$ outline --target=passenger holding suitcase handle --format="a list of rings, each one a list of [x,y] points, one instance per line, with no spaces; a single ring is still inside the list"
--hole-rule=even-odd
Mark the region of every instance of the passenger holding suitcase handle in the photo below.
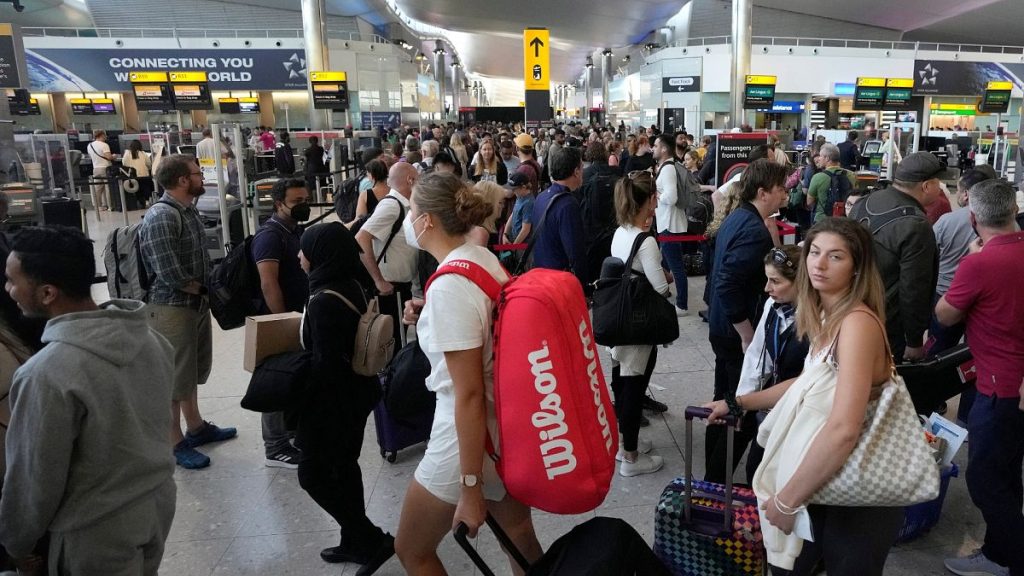
[[[407,303],[403,315],[406,322],[416,321],[418,339],[433,368],[426,385],[438,395],[430,441],[405,497],[396,542],[396,552],[409,575],[446,573],[436,550],[441,541],[461,523],[466,523],[469,537],[475,537],[488,512],[494,515],[529,561],[535,561],[542,553],[534,531],[528,507],[508,496],[491,460],[485,457],[485,438],[496,429],[493,406],[492,302],[484,292],[464,278],[449,274],[430,284],[423,303]],[[492,205],[453,174],[433,173],[423,176],[415,185],[405,226],[405,240],[410,246],[428,251],[442,264],[449,260],[468,260],[484,268],[500,284],[508,279],[496,257],[484,248],[466,243],[464,234],[492,214]],[[524,573],[520,566],[512,565],[516,574]]]
[[[709,422],[718,423],[725,414],[739,415],[746,410],[766,410],[777,406],[789,390],[805,394],[799,404],[819,403],[814,408],[828,411],[827,421],[815,435],[808,437],[799,424],[785,422],[786,414],[771,414],[757,439],[766,446],[766,455],[753,480],[762,512],[762,532],[774,573],[811,574],[818,561],[824,558],[829,575],[882,575],[885,561],[903,523],[902,507],[814,505],[808,501],[841,470],[861,438],[870,398],[877,397],[893,371],[883,323],[884,291],[874,262],[872,241],[864,228],[847,219],[826,218],[810,230],[802,253],[803,265],[798,277],[797,331],[812,343],[804,374],[827,362],[833,365],[838,376],[833,398],[818,394],[804,382],[793,388],[800,379],[787,381],[767,389],[710,404]],[[791,537],[799,516],[810,519],[813,541]]]

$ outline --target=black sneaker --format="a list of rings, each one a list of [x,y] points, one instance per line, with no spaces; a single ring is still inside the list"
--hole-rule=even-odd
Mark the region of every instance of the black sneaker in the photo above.
[[[668,411],[668,406],[665,404],[656,400],[649,395],[645,395],[643,402],[643,409],[656,413],[663,413]]]
[[[325,562],[332,563],[362,563],[366,561],[366,557],[358,555],[345,549],[344,547],[339,545],[321,550],[320,555]]]
[[[301,458],[301,453],[298,449],[294,448],[289,445],[276,453],[266,457],[265,465],[268,467],[276,467],[288,469],[297,469]]]

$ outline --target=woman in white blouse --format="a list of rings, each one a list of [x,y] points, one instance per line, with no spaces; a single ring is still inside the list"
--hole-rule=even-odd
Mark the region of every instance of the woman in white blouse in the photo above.
[[[611,383],[615,399],[615,407],[622,439],[617,459],[621,462],[619,471],[622,476],[633,476],[655,472],[663,467],[663,457],[647,454],[652,450],[651,442],[638,439],[644,398],[657,358],[656,348],[651,345],[624,345],[611,348],[611,355],[614,362]],[[648,171],[634,173],[617,181],[614,192],[616,213],[619,226],[613,237],[611,256],[627,262],[638,234],[649,233],[657,201],[654,179]],[[644,274],[655,290],[663,295],[668,293],[669,279],[662,266],[662,256],[655,237],[649,234],[640,245],[631,267],[635,272]]]

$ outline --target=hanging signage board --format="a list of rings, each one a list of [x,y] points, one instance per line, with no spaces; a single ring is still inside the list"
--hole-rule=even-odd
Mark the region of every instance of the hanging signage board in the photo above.
[[[347,110],[349,106],[347,82],[347,72],[314,71],[309,73],[312,88],[314,109]]]
[[[239,99],[239,111],[243,114],[258,114],[260,111],[259,100],[255,97],[244,97]]]
[[[981,103],[978,108],[979,111],[985,113],[998,113],[1000,114],[1008,112],[1011,93],[1013,86],[1012,82],[1004,81],[988,81]]]
[[[744,103],[744,109],[770,109],[774,104],[777,76],[755,75],[747,75],[745,80]]]
[[[94,113],[91,99],[83,98],[75,98],[69,100],[71,110],[73,115],[93,115]]]
[[[883,108],[886,83],[886,78],[858,77],[854,97],[854,109],[860,110],[879,109]]]
[[[166,72],[143,72],[133,71],[128,74],[136,104],[137,109],[141,111],[162,111],[173,110],[174,106],[171,89]]]
[[[207,110],[212,109],[213,105],[207,80],[207,73],[203,71],[188,71],[176,72],[172,71],[168,74],[171,85],[172,96],[176,110]]]
[[[117,113],[114,101],[113,99],[106,98],[102,99],[92,99],[92,114],[97,115],[112,115]]]
[[[15,25],[8,23],[0,23],[0,88],[21,88],[25,86],[28,80],[25,52],[19,29]]]
[[[886,81],[886,87],[883,99],[883,108],[887,110],[905,110],[911,108],[911,100],[913,92],[914,80],[911,78],[888,78]]]

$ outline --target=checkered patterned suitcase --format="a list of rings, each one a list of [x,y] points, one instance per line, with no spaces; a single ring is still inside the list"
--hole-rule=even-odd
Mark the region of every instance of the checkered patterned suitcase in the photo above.
[[[733,488],[730,474],[725,485],[699,481],[688,481],[692,476],[692,419],[707,417],[707,409],[691,407],[686,410],[686,475],[673,481],[664,490],[656,510],[654,551],[675,576],[721,576],[758,575],[764,573],[766,565],[756,498],[752,490],[745,488]],[[734,423],[729,423],[728,440],[732,446]],[[731,447],[726,460],[732,462]]]

